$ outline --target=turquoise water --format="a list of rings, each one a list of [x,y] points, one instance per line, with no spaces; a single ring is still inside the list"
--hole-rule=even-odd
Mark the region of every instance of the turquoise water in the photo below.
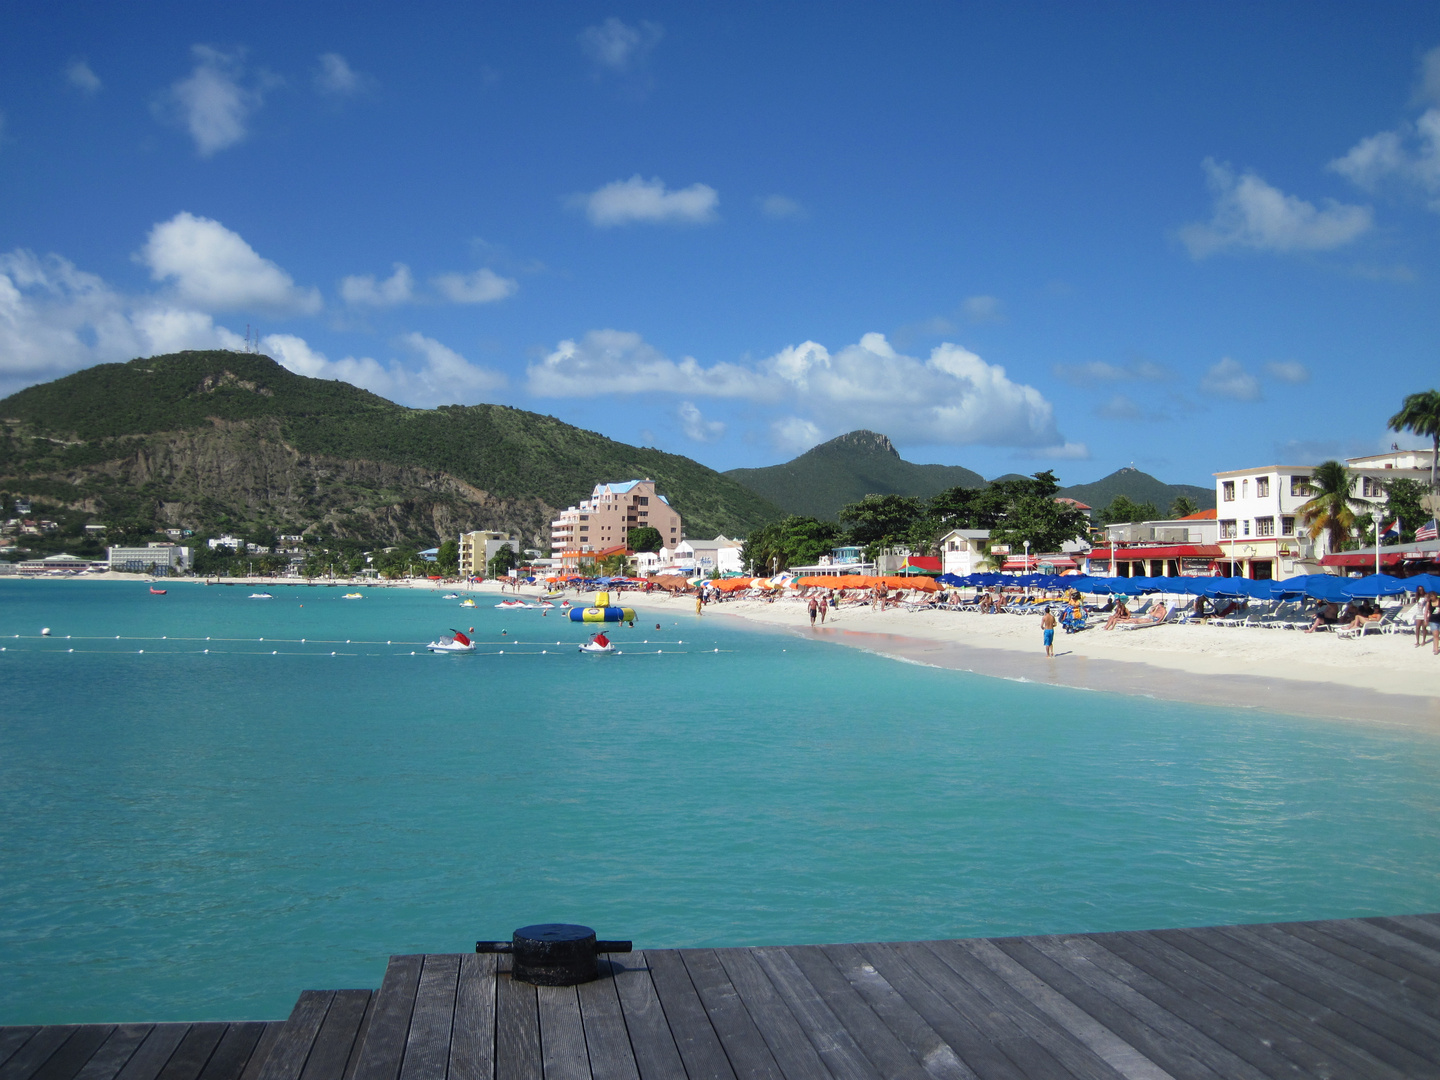
[[[273,601],[248,600],[249,589],[179,585],[154,598],[142,583],[0,582],[0,1023],[284,1017],[300,989],[378,985],[390,952],[459,951],[533,921],[578,921],[644,946],[823,942],[1133,928],[1440,910],[1440,739],[1410,732],[1070,691],[909,665],[712,616],[670,615],[615,634],[628,651],[620,657],[577,656],[583,629],[536,612],[464,611],[428,592],[369,590],[364,602],[342,602],[339,589],[275,588]],[[439,658],[410,650],[452,626],[472,626],[488,655]]]

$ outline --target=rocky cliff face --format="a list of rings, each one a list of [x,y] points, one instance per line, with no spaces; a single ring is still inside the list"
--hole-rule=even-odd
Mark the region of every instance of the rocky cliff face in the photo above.
[[[26,466],[0,478],[5,489],[52,500],[58,495],[73,508],[100,514],[140,498],[160,524],[196,528],[224,517],[237,526],[261,524],[280,533],[304,533],[434,545],[469,528],[513,531],[532,544],[546,544],[554,509],[537,498],[500,499],[447,472],[362,460],[344,460],[298,451],[283,439],[278,420],[215,421],[208,427],[113,443],[116,456],[107,458],[103,448],[90,446],[86,464],[66,465],[62,454],[29,459]]]

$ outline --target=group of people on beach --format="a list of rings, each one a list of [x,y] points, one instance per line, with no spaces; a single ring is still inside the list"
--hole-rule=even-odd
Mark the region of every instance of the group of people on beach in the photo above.
[[[822,594],[818,598],[812,595],[808,602],[808,613],[812,629],[816,626],[817,614],[821,625],[823,625],[831,605],[829,594]]]

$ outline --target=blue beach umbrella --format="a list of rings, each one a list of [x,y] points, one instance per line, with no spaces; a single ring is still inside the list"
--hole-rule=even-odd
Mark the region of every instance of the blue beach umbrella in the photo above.
[[[1390,575],[1380,574],[1372,574],[1360,579],[1348,581],[1350,596],[1369,598],[1401,594],[1411,589],[1404,580]]]

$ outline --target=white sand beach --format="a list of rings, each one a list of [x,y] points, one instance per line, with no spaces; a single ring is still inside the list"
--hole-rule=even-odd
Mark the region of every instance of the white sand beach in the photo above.
[[[1429,647],[1415,648],[1413,634],[1374,634],[1346,640],[1331,633],[1202,625],[1169,625],[1129,631],[1092,629],[1072,634],[1057,632],[1055,658],[1044,657],[1038,616],[942,611],[875,610],[867,605],[845,604],[812,632],[804,603],[798,599],[746,600],[708,604],[702,618],[736,618],[912,662],[1057,685],[1296,714],[1423,726],[1440,733],[1440,660]],[[634,608],[694,617],[694,597],[624,592],[611,600]]]

